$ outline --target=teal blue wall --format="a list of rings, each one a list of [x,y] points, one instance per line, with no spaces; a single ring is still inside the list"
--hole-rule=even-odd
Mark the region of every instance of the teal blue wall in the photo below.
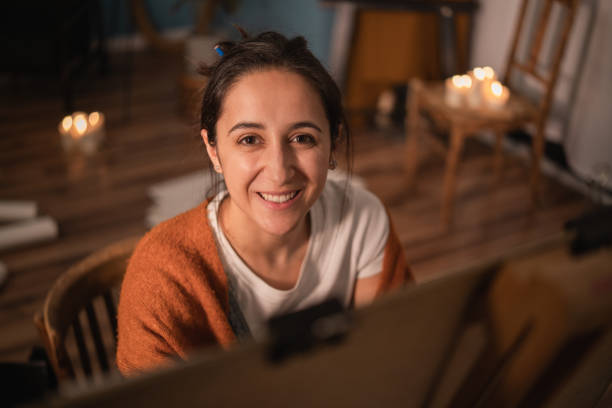
[[[303,35],[307,40],[312,51],[323,63],[327,65],[334,13],[332,7],[323,7],[318,0],[239,0],[239,6],[234,14],[228,15],[220,8],[213,23],[213,27],[216,31],[223,32],[234,40],[239,37],[231,24],[236,23],[252,34],[267,30],[274,30],[289,36]],[[177,0],[148,0],[151,15],[157,27],[161,30],[173,29],[192,26],[194,18],[194,2],[186,2],[177,11],[172,9]],[[109,38],[127,34],[137,30],[130,23],[128,18],[127,1],[115,0],[102,0],[106,31]]]
[[[250,33],[272,30],[280,32],[290,37],[301,35],[306,38],[312,51],[322,62],[326,62],[328,57],[333,19],[333,9],[329,7],[322,7],[317,0],[242,0],[238,9],[232,16],[219,12],[213,26],[217,29],[233,32],[231,23],[235,23],[243,27]]]

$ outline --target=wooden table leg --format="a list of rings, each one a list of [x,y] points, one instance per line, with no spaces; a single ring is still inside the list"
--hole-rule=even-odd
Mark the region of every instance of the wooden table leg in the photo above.
[[[542,123],[538,123],[537,128],[532,141],[532,163],[530,183],[532,200],[533,204],[538,204],[538,193],[540,181],[540,161],[544,148],[544,125],[543,121],[539,121]]]
[[[449,224],[452,218],[453,203],[454,199],[455,183],[457,168],[463,145],[464,139],[464,132],[458,125],[453,125],[451,129],[450,142],[450,147],[447,154],[442,201],[442,210],[441,212],[442,220],[445,224]]]
[[[495,143],[494,162],[493,164],[495,179],[497,183],[501,183],[502,177],[503,161],[504,161],[502,145],[503,145],[504,132],[498,130],[495,133],[496,140]]]
[[[413,80],[410,84],[410,98],[407,104],[407,113],[405,126],[406,130],[406,149],[405,174],[406,186],[410,188],[414,187],[415,181],[415,177],[419,164],[419,155],[420,131],[419,94],[422,86],[421,82],[417,80]]]

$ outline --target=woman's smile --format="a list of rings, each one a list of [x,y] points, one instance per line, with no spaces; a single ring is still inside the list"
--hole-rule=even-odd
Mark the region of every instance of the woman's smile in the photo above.
[[[284,203],[289,201],[295,198],[300,191],[299,189],[294,191],[287,192],[281,193],[273,193],[257,192],[264,200],[271,202],[278,203]]]
[[[281,210],[289,207],[299,199],[300,194],[302,190],[295,190],[291,191],[279,193],[261,192],[256,192],[262,199],[269,208]]]

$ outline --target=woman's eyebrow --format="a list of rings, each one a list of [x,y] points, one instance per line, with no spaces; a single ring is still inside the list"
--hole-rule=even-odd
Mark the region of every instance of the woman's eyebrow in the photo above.
[[[294,124],[290,127],[290,130],[293,130],[306,127],[315,129],[316,130],[322,134],[322,130],[317,125],[312,122],[306,121],[301,121],[303,122],[298,122]]]
[[[232,127],[228,132],[229,134],[238,129],[253,129],[251,128],[260,129],[265,129],[265,126],[263,124],[254,122],[239,122]],[[321,128],[314,123],[309,121],[301,121],[294,124],[290,126],[289,130],[294,130],[302,128],[311,128],[316,130],[322,134]]]
[[[240,122],[235,125],[229,130],[228,134],[233,132],[234,130],[248,128],[264,129],[265,128],[263,124],[252,122]]]

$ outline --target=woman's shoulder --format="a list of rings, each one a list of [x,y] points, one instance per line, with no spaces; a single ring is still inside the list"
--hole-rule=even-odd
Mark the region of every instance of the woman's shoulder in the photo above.
[[[149,276],[155,271],[163,270],[170,273],[180,265],[184,268],[192,264],[201,264],[203,258],[213,259],[218,256],[216,247],[206,214],[206,201],[194,208],[165,221],[157,225],[144,235],[137,245],[130,260],[128,268],[128,273],[145,273]]]

